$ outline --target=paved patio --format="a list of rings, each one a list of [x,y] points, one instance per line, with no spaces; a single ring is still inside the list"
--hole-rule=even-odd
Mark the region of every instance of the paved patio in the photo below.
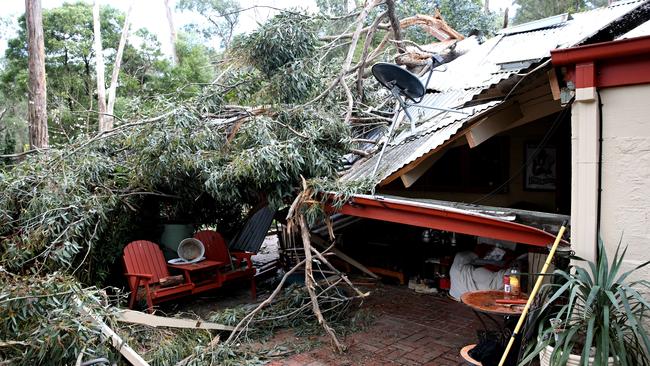
[[[350,335],[344,341],[349,347],[348,351],[341,355],[335,353],[331,347],[325,346],[300,354],[296,354],[286,359],[272,362],[273,366],[322,365],[434,365],[438,366],[459,365],[466,365],[459,353],[460,349],[467,344],[475,343],[477,329],[482,326],[470,309],[459,303],[439,295],[426,295],[418,294],[404,286],[393,286],[385,285],[373,290],[373,295],[363,306],[376,316],[373,324],[364,331]]]

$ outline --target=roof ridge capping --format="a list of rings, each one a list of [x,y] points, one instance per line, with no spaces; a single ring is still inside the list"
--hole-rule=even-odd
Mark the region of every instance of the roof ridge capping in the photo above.
[[[540,30],[555,27],[560,26],[572,19],[572,15],[568,13],[565,13],[537,20],[536,20],[518,25],[501,29],[498,34],[506,35],[510,35],[532,31]]]

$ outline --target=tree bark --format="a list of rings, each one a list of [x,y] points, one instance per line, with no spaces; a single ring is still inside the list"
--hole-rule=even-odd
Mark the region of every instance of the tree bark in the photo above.
[[[100,11],[99,0],[95,0],[93,10],[94,47],[96,62],[97,84],[98,108],[99,116],[98,114],[99,130],[101,132],[107,130],[107,127],[105,122],[107,109],[106,102],[105,76],[105,70],[103,56],[103,50],[101,38]]]
[[[359,100],[363,101],[364,99],[363,80],[363,76],[367,59],[368,58],[369,48],[372,43],[373,38],[376,31],[382,19],[387,13],[386,11],[378,16],[373,22],[370,29],[367,33],[362,52],[362,55],[360,59],[360,66],[358,71],[357,82],[357,92]]]
[[[170,31],[170,40],[172,49],[173,63],[175,65],[177,65],[179,61],[175,43],[177,39],[177,33],[176,33],[173,21],[172,13],[170,5],[169,0],[164,0],[166,9],[166,13],[169,27]]]
[[[132,9],[133,1],[131,1],[125,19],[114,65],[108,95],[107,115],[105,117],[105,126],[107,130],[113,128],[113,120],[114,108],[116,97],[116,91],[121,64],[124,50],[128,36],[130,25],[130,17]]]
[[[26,18],[28,45],[29,80],[28,89],[28,110],[29,132],[29,140],[31,148],[47,148],[49,144],[47,118],[47,98],[45,64],[44,39],[42,20],[41,0],[25,0]]]
[[[399,20],[397,18],[395,10],[395,0],[386,0],[387,12],[392,30],[393,30],[394,40],[399,41],[401,40],[401,29]],[[399,43],[396,44],[399,54],[406,52],[404,46]]]

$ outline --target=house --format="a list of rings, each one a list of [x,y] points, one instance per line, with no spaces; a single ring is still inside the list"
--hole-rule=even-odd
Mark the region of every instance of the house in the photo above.
[[[599,234],[609,252],[614,253],[619,242],[628,246],[628,259],[624,266],[630,269],[650,259],[648,248],[650,242],[650,20],[620,37],[616,40],[552,51],[552,64],[564,80],[563,88],[568,88],[575,97],[572,106],[571,128],[572,142],[572,193],[571,210],[573,234],[572,241],[574,250],[583,257],[592,258],[596,255],[595,243]],[[649,279],[650,270],[645,269],[639,275]]]
[[[648,84],[650,51],[647,37],[631,38],[649,34],[650,4],[647,0],[617,1],[610,6],[575,14],[564,14],[504,29],[498,35],[450,62],[436,68],[422,103],[408,108],[415,121],[413,130],[402,114],[396,117],[404,122],[393,136],[381,138],[388,145],[380,162],[377,146],[368,156],[354,162],[340,179],[345,182],[372,180],[374,194],[354,197],[341,209],[342,214],[543,247],[550,244],[561,223],[570,219],[570,243],[577,255],[589,259],[595,258],[597,232],[601,232],[609,250],[614,248],[622,233],[635,259],[648,259],[646,247],[650,238],[650,149],[647,143],[650,136],[650,88]],[[464,114],[425,109],[431,106],[456,109]]]

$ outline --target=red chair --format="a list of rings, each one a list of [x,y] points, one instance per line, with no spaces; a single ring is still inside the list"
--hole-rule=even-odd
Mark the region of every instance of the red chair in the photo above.
[[[254,253],[249,252],[235,251],[230,252],[223,237],[218,232],[211,230],[205,230],[195,233],[194,237],[202,242],[205,247],[205,258],[209,260],[226,263],[228,265],[221,267],[218,274],[223,282],[234,280],[240,278],[248,278],[250,282],[251,295],[254,301],[256,298],[256,291],[255,276],[256,270],[253,266],[251,257]],[[229,265],[232,267],[230,271],[221,271]]]
[[[178,285],[167,287],[160,287],[160,280],[170,276],[170,274],[162,251],[158,245],[149,241],[140,240],[129,243],[124,249],[123,258],[125,270],[125,275],[127,278],[131,292],[129,304],[129,308],[133,308],[137,299],[140,286],[144,288],[148,312],[153,312],[153,304],[191,295],[194,287],[189,278],[185,277],[184,282]]]

